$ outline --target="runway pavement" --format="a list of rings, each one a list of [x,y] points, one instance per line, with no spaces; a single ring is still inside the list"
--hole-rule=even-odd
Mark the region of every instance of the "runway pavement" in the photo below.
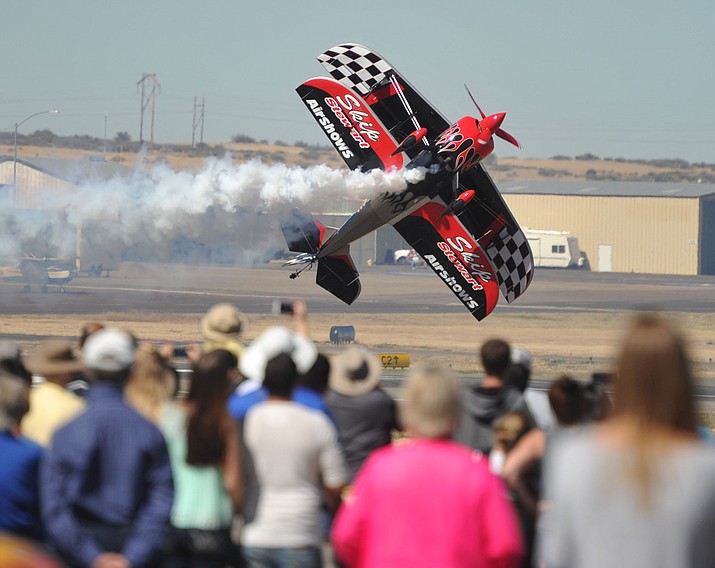
[[[296,297],[307,299],[312,313],[447,313],[463,311],[463,307],[429,269],[411,269],[395,266],[366,267],[361,270],[362,294],[352,306],[347,306],[316,285],[314,272],[306,272],[294,281],[289,278],[290,270],[275,264],[249,268],[229,266],[134,263],[125,263],[109,277],[78,277],[67,285],[63,294],[54,286],[45,294],[34,288],[28,294],[20,283],[0,282],[0,313],[33,315],[138,311],[185,313],[203,313],[217,301],[235,301],[246,313],[269,313],[273,299]],[[565,312],[620,311],[645,308],[681,312],[713,313],[715,309],[715,276],[674,276],[604,273],[569,270],[538,269],[530,289],[511,306],[501,299],[497,310],[516,310],[532,312],[561,311]]]

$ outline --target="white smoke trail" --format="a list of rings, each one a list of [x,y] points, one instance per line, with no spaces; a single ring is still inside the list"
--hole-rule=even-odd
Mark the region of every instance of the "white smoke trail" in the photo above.
[[[89,181],[66,193],[48,195],[45,201],[49,209],[59,211],[60,215],[25,221],[18,212],[8,211],[0,220],[4,243],[0,247],[0,256],[8,256],[9,252],[19,254],[24,242],[44,232],[51,235],[53,241],[70,241],[66,225],[75,227],[90,220],[112,219],[119,222],[107,224],[108,235],[128,245],[139,240],[157,242],[179,235],[194,236],[205,223],[203,219],[210,210],[232,212],[240,208],[279,214],[294,207],[316,211],[339,199],[364,200],[388,191],[396,192],[405,188],[408,182],[416,182],[424,177],[424,170],[419,169],[385,172],[378,170],[367,172],[336,170],[324,165],[308,167],[289,167],[283,164],[266,164],[259,161],[235,163],[227,156],[207,160],[200,172],[178,171],[166,165],[156,165],[145,175],[140,165],[129,178],[116,177],[108,181]],[[54,242],[59,255],[70,252],[62,242]]]

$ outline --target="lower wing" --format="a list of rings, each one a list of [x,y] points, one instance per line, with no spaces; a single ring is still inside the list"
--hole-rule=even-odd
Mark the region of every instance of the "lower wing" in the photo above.
[[[399,233],[404,237],[477,320],[481,320],[491,313],[498,301],[499,285],[494,270],[486,253],[456,215],[445,214],[446,206],[436,199],[424,205],[394,224]]]
[[[526,237],[504,201],[491,178],[481,165],[460,174],[459,182],[463,189],[475,189],[476,195],[457,216],[463,225],[487,254],[496,274],[502,295],[510,303],[523,294],[533,280],[534,264],[531,250]],[[440,195],[446,202],[453,197],[446,191],[447,195]]]

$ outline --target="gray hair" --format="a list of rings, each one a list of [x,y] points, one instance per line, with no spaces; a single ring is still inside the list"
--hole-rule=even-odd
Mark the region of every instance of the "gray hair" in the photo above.
[[[9,431],[18,426],[22,418],[29,410],[29,387],[23,380],[8,373],[0,373],[0,431],[5,432]]]
[[[400,408],[400,415],[403,427],[414,436],[432,439],[451,437],[457,425],[460,416],[459,395],[459,383],[457,377],[451,373],[437,367],[428,367],[414,372],[406,379],[403,389],[403,398]]]

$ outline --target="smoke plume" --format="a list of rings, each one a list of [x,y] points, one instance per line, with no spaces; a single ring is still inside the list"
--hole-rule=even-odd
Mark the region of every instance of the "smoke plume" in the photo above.
[[[141,163],[130,177],[86,181],[71,191],[47,194],[44,204],[52,213],[7,209],[0,214],[0,259],[28,253],[40,255],[47,252],[27,250],[28,246],[42,248],[37,243],[43,241],[58,256],[73,256],[76,228],[99,222],[105,238],[119,241],[126,247],[141,241],[160,248],[167,240],[179,237],[211,239],[211,231],[207,231],[207,219],[217,238],[226,233],[226,228],[221,226],[222,221],[241,213],[262,214],[276,217],[295,207],[310,212],[320,212],[329,204],[343,199],[362,200],[384,193],[404,190],[408,181],[416,182],[425,175],[420,169],[385,172],[378,170],[364,172],[333,169],[325,165],[306,167],[289,167],[283,164],[266,164],[259,161],[235,163],[228,156],[207,160],[199,172],[177,171],[166,165],[156,165],[147,170]]]

